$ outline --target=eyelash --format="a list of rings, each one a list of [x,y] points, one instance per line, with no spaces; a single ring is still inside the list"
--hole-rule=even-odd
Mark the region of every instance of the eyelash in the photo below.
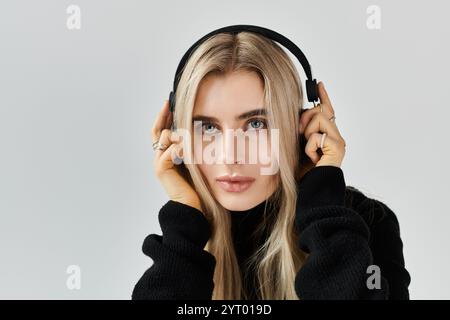
[[[259,121],[263,123],[265,129],[266,127],[267,129],[267,123],[265,119],[261,118],[254,118],[247,121],[246,124],[247,125],[252,122],[255,121]],[[207,125],[213,125],[214,127],[214,123],[210,122],[204,122],[206,123],[202,123],[202,132],[204,132],[204,127]],[[263,128],[256,128],[258,129],[253,129],[255,130],[259,130]]]

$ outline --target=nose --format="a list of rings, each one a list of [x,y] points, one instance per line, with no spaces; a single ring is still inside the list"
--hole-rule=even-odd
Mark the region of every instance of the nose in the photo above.
[[[222,141],[222,147],[220,151],[220,163],[225,164],[241,164],[245,162],[245,149],[246,151],[244,133],[242,129],[236,129],[238,130],[230,129],[225,129],[221,136]]]

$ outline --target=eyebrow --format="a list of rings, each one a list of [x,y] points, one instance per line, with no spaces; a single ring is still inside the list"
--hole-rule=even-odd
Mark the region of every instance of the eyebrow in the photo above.
[[[236,120],[242,120],[247,119],[254,116],[264,116],[268,115],[266,109],[255,109],[241,114],[235,117]],[[206,116],[202,115],[195,115],[197,116],[193,116],[192,121],[201,121],[205,122],[208,121],[215,122],[219,122],[219,120],[215,117]]]

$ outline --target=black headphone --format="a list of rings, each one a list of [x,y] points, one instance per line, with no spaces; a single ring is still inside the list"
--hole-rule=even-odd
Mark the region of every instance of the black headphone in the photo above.
[[[290,40],[284,36],[270,29],[252,25],[230,25],[232,26],[223,27],[215,30],[207,34],[194,43],[183,56],[178,66],[176,71],[173,86],[173,90],[170,92],[169,99],[170,112],[174,112],[175,108],[175,94],[181,75],[181,71],[184,67],[193,51],[203,42],[212,36],[219,33],[230,33],[235,34],[243,31],[257,33],[277,42],[286,48],[298,59],[304,70],[307,78],[305,82],[308,101],[313,102],[318,101],[318,88],[316,79],[313,79],[310,64],[305,56],[298,46],[297,46]]]

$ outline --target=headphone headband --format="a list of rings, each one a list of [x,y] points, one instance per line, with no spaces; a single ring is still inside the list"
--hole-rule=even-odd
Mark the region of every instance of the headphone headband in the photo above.
[[[313,102],[318,100],[318,92],[316,79],[313,79],[310,65],[306,57],[297,45],[296,45],[290,40],[284,36],[272,30],[262,27],[251,25],[230,25],[232,26],[223,27],[215,30],[205,35],[194,43],[183,56],[177,68],[174,79],[173,88],[169,95],[170,111],[173,112],[175,108],[175,94],[181,75],[181,71],[184,67],[193,51],[202,43],[214,35],[221,33],[230,33],[235,34],[244,31],[259,34],[279,43],[289,50],[298,60],[302,66],[306,75],[306,88],[308,101]]]

